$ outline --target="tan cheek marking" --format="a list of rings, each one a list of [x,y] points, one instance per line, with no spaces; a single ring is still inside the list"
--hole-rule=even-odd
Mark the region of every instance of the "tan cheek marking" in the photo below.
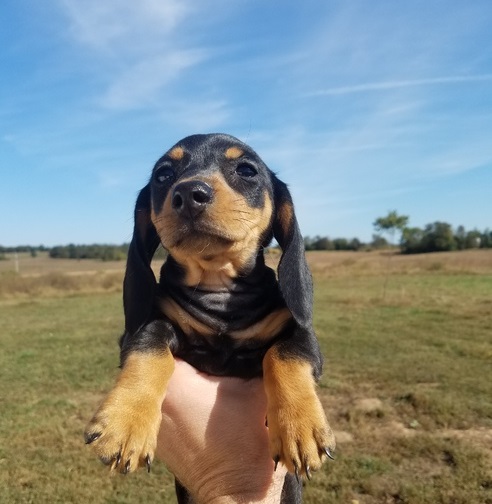
[[[270,225],[272,219],[273,207],[272,202],[267,192],[265,190],[265,202],[261,214],[259,225],[260,229],[260,233],[263,233]]]
[[[182,147],[178,146],[176,147],[174,147],[169,153],[169,157],[174,160],[177,161],[178,161],[182,160],[184,155],[184,151]]]
[[[225,156],[226,158],[231,160],[236,159],[242,156],[244,152],[243,150],[237,147],[229,147],[225,152]]]
[[[268,341],[279,333],[287,321],[293,317],[287,308],[282,308],[284,309],[277,310],[271,313],[263,319],[246,329],[238,331],[234,331],[230,333],[230,336],[237,340],[252,339]]]
[[[193,317],[174,301],[170,298],[166,298],[161,301],[160,305],[163,312],[170,320],[178,325],[184,333],[188,335],[197,334],[204,336],[211,336],[215,333],[210,328]]]
[[[209,211],[210,216],[212,220],[231,233],[231,236],[237,236],[238,241],[243,239],[258,238],[260,234],[264,232],[270,223],[272,212],[272,203],[267,192],[264,193],[264,205],[260,208],[251,207],[244,196],[233,190],[222,176],[217,174],[210,178],[209,182],[212,186],[216,195],[214,204]]]
[[[213,222],[217,223],[221,227],[231,234],[231,236],[236,235],[239,227],[240,231],[241,220],[254,221],[252,210],[248,205],[243,195],[233,190],[229,185],[222,175],[215,174],[207,180],[215,192],[214,202],[209,210],[209,214]]]

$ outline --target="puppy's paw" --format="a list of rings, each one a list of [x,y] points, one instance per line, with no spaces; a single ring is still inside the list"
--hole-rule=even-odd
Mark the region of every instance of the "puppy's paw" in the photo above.
[[[131,391],[115,388],[102,404],[86,428],[84,435],[86,444],[90,444],[103,463],[110,466],[112,470],[125,474],[134,471],[141,466],[146,466],[149,471],[154,456],[161,419],[161,404],[153,398],[147,397],[133,398]]]
[[[268,421],[270,452],[276,465],[280,462],[284,464],[288,470],[298,476],[306,476],[309,480],[312,471],[318,470],[327,457],[333,458],[335,446],[335,439],[332,431],[327,421],[321,404],[316,394],[312,393],[308,396],[303,398],[301,402],[281,402],[268,409]]]
[[[161,407],[169,380],[174,369],[174,359],[169,349],[158,352],[133,352],[128,355],[115,386],[101,405],[87,427],[84,434],[86,443],[91,445],[100,459],[112,469],[125,474],[131,472],[144,465],[150,470],[157,442],[157,436],[162,418]]]

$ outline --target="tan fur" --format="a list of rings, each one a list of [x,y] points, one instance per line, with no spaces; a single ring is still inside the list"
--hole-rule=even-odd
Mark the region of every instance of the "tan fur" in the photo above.
[[[184,237],[179,219],[172,207],[172,187],[159,214],[152,209],[152,221],[164,246],[170,253],[186,270],[185,283],[190,286],[200,285],[215,288],[226,285],[229,279],[236,277],[244,266],[257,253],[260,238],[270,224],[273,208],[269,194],[265,192],[265,204],[260,208],[250,207],[244,197],[230,187],[221,174],[216,173],[199,179],[207,183],[214,189],[213,202],[204,210],[206,214],[199,224],[197,231]]]
[[[234,339],[239,341],[240,340],[254,339],[267,341],[271,339],[279,333],[287,321],[293,317],[287,308],[283,308],[278,310],[273,311],[260,321],[246,329],[230,332],[229,335]]]
[[[283,203],[277,210],[277,217],[280,223],[281,228],[284,234],[284,235],[288,235],[291,225],[293,218],[294,213],[293,206],[289,203]]]
[[[165,298],[160,301],[160,306],[162,311],[169,319],[180,327],[186,335],[199,334],[206,337],[214,336],[213,330],[193,317],[173,300],[169,298]]]
[[[229,147],[225,152],[225,157],[228,159],[232,160],[237,159],[243,155],[244,154],[243,150],[237,147]]]
[[[168,154],[170,158],[176,161],[181,161],[184,156],[184,151],[182,147],[178,146],[176,147],[174,147]]]
[[[310,470],[319,469],[326,456],[322,451],[325,446],[334,449],[335,443],[333,434],[328,424],[321,404],[316,392],[316,386],[312,373],[312,369],[309,363],[294,357],[285,358],[279,355],[277,348],[273,346],[266,354],[263,361],[264,384],[267,397],[267,415],[270,447],[270,451],[273,458],[283,463],[291,473],[297,470],[300,475],[308,475]]]
[[[174,360],[169,349],[159,352],[133,352],[129,354],[117,379],[117,383],[104,400],[86,429],[86,434],[97,433],[102,434],[91,444],[99,457],[111,464],[112,471],[131,472],[146,464],[146,458],[153,459],[157,441],[157,436],[161,421],[161,407],[169,380],[174,369]]]

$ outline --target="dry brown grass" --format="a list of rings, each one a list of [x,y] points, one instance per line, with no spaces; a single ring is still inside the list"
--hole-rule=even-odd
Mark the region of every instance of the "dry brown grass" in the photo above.
[[[41,253],[36,257],[32,257],[28,254],[19,254],[18,261],[18,273],[16,269],[16,264],[13,255],[8,255],[6,260],[0,261],[0,299],[9,299],[47,297],[85,293],[116,292],[121,291],[126,261],[105,261],[86,259],[82,260],[62,259],[50,259],[47,253]],[[158,275],[162,261],[157,260],[152,265],[155,274]]]
[[[69,273],[51,272],[46,274],[32,275],[4,274],[0,275],[0,299],[34,298],[63,296],[83,293],[116,292],[122,289],[123,272],[102,272],[79,274],[81,273]]]
[[[489,274],[492,270],[492,250],[488,249],[408,255],[385,251],[365,252],[307,252],[308,261],[314,276],[320,277],[355,275],[359,276],[402,275],[408,275],[422,273],[432,273]]]
[[[125,261],[115,261],[50,259],[46,253],[33,258],[28,254],[19,254],[19,273],[15,273],[15,262],[11,255],[7,261],[0,261],[0,299],[50,296],[94,292],[117,292],[121,289],[125,266]],[[386,278],[399,275],[430,274],[489,274],[492,270],[492,250],[470,250],[470,251],[413,255],[402,255],[389,252],[307,252],[307,259],[315,278],[320,279],[338,277],[377,277]],[[267,254],[267,263],[275,267],[280,257],[280,252],[272,251]],[[156,260],[152,265],[157,277],[162,261]]]

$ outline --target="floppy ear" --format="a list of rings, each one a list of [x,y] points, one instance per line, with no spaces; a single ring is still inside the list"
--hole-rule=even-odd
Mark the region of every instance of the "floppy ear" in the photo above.
[[[123,288],[123,296],[125,319],[125,328],[126,334],[133,334],[143,325],[147,322],[152,312],[156,287],[156,279],[150,265],[153,256],[160,242],[158,235],[151,221],[150,189],[148,185],[141,190],[137,199],[134,215],[134,233],[129,249]]]
[[[286,304],[298,326],[311,330],[312,322],[313,288],[311,274],[306,262],[304,242],[295,215],[292,199],[286,184],[273,176],[275,211],[273,226],[273,233],[282,250],[282,254],[278,268],[278,279],[281,292]]]

